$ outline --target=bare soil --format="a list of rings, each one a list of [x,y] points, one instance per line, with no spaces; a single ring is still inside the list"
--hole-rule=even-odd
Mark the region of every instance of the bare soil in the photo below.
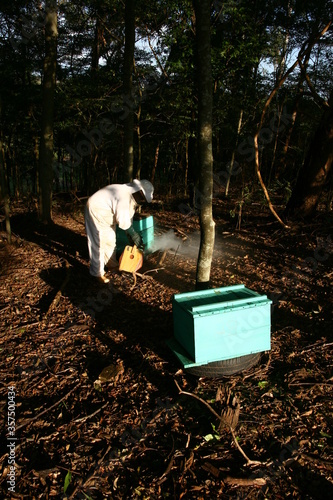
[[[82,204],[59,202],[55,208],[54,223],[50,228],[39,224],[34,213],[21,206],[16,206],[12,218],[13,242],[8,246],[5,233],[1,232],[0,334],[1,414],[0,494],[2,498],[145,499],[283,499],[288,498],[311,499],[333,498],[333,443],[332,267],[333,255],[332,216],[321,212],[309,222],[293,224],[290,230],[284,230],[260,204],[247,205],[235,218],[233,201],[216,200],[214,207],[216,226],[216,245],[211,274],[212,288],[240,283],[272,299],[271,350],[262,354],[259,364],[241,374],[218,378],[194,377],[184,371],[164,342],[173,335],[172,298],[175,293],[194,290],[199,231],[197,215],[182,215],[178,201],[152,204],[151,209],[158,235],[172,229],[184,244],[178,251],[158,252],[147,257],[135,283],[131,275],[112,273],[110,285],[98,285],[89,275]],[[99,376],[103,369],[111,366],[110,380],[100,381]],[[15,480],[15,493],[10,488],[10,478]],[[10,458],[15,459],[14,473],[10,468]],[[15,448],[8,447],[16,437]]]

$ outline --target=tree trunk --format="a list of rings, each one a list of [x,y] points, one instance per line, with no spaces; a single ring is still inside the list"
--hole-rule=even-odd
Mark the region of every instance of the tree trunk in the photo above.
[[[300,74],[300,79],[297,86],[296,95],[294,102],[293,109],[291,114],[291,118],[284,142],[282,153],[282,157],[280,161],[279,169],[276,177],[278,178],[283,175],[287,167],[287,161],[290,145],[292,134],[294,129],[299,108],[301,102],[303,98],[304,92],[304,75],[302,71]],[[304,70],[307,68],[311,53],[310,51],[303,62]]]
[[[231,176],[233,172],[235,161],[236,152],[238,147],[239,139],[241,131],[242,126],[243,114],[244,110],[242,109],[241,108],[238,124],[236,142],[234,149],[232,153],[232,156],[230,164],[228,171],[228,175],[225,188],[225,194],[226,198],[228,196],[230,184]]]
[[[125,39],[124,62],[123,82],[124,102],[124,176],[125,182],[130,182],[133,177],[134,149],[134,104],[132,88],[134,65],[135,28],[135,15],[134,0],[125,0]]]
[[[40,198],[40,217],[43,222],[48,223],[52,221],[52,205],[53,155],[53,132],[54,110],[54,98],[56,79],[57,47],[57,4],[56,0],[47,0],[45,4],[46,13],[45,22],[45,52],[43,72],[43,89],[42,104],[41,135],[39,161],[39,176]]]
[[[279,133],[281,121],[281,117],[283,112],[283,102],[281,105],[277,104],[277,109],[278,117],[275,135],[274,145],[273,149],[272,158],[270,165],[268,177],[267,186],[270,187],[272,178],[277,178],[273,175],[275,167],[276,156],[278,145],[279,137]]]
[[[141,134],[141,130],[140,123],[142,107],[141,102],[142,104],[142,91],[140,85],[139,86],[139,92],[140,100],[138,108],[137,117],[137,125],[136,129],[137,133],[137,160],[136,179],[140,179],[141,175],[142,161],[142,155]]]
[[[323,114],[320,122],[309,148],[303,165],[299,172],[298,178],[290,199],[286,207],[286,215],[291,216],[307,217],[313,215],[317,207],[322,192],[329,175],[332,166],[333,152],[333,90],[330,96],[329,105]]]
[[[92,50],[91,65],[91,69],[93,73],[97,73],[99,69],[99,62],[101,55],[101,49],[103,45],[104,35],[104,25],[106,18],[106,14],[104,13],[103,4],[100,9],[99,8],[97,12],[95,29],[94,40]]]
[[[6,231],[8,239],[8,243],[11,243],[11,235],[10,214],[10,206],[8,193],[7,186],[6,172],[5,167],[4,154],[2,137],[0,137],[0,201],[2,201],[4,205],[5,219]],[[2,131],[0,131],[0,132],[2,136]],[[0,115],[1,113],[1,108],[0,109]],[[1,102],[0,105],[1,106]]]
[[[158,160],[159,155],[160,143],[158,143],[155,150],[154,163],[153,168],[151,174],[150,180],[152,184],[154,184],[156,171]]]
[[[201,233],[199,254],[198,258],[196,276],[196,290],[210,288],[210,279],[211,265],[214,246],[215,232],[215,225],[212,214],[213,176],[212,131],[212,113],[213,95],[211,61],[210,18],[210,0],[193,0],[196,20],[197,71],[198,91],[198,138],[199,160],[199,190],[200,194],[199,207],[199,216]]]
[[[188,179],[189,161],[189,139],[190,138],[186,137],[185,148],[185,163],[184,182],[184,195],[186,196],[188,193]]]

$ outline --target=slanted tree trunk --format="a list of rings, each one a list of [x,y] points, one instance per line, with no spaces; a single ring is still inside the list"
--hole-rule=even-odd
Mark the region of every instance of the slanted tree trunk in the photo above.
[[[39,164],[40,219],[47,224],[52,221],[52,206],[53,156],[53,133],[54,111],[54,98],[56,79],[57,49],[57,0],[47,0],[45,3],[46,14],[45,21],[45,52],[43,72],[43,84],[41,132]]]
[[[199,254],[198,258],[196,276],[196,290],[210,288],[210,275],[215,236],[215,225],[212,214],[213,176],[212,131],[212,112],[213,96],[211,63],[210,16],[210,0],[193,0],[196,22],[197,71],[198,91],[199,102],[198,109],[198,139],[199,161],[199,181],[198,185],[200,196],[198,203],[201,234]]]
[[[323,114],[320,122],[309,148],[303,165],[299,172],[296,184],[286,207],[286,215],[291,216],[307,217],[313,215],[319,202],[321,194],[328,178],[332,166],[333,154],[333,92],[332,90],[328,105]]]
[[[125,0],[125,39],[124,62],[123,81],[124,103],[124,176],[125,182],[130,182],[133,177],[134,149],[134,103],[132,89],[134,65],[135,28],[135,13],[134,0]]]

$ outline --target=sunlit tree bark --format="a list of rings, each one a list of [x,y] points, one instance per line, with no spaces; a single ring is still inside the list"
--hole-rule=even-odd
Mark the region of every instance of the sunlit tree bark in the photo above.
[[[193,0],[195,12],[196,24],[197,68],[198,95],[199,99],[198,116],[198,138],[199,160],[199,192],[198,203],[201,235],[196,277],[196,289],[204,289],[210,287],[210,275],[215,236],[215,225],[212,214],[213,176],[212,131],[212,107],[213,99],[212,76],[211,59],[210,0]]]

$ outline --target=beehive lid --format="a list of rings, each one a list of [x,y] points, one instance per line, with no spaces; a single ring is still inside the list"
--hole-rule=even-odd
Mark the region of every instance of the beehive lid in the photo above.
[[[248,289],[243,285],[234,285],[236,286],[226,287],[174,295],[174,299],[181,308],[193,315],[214,314],[238,308],[246,308],[248,307],[271,302],[266,295],[259,295],[258,293]]]

